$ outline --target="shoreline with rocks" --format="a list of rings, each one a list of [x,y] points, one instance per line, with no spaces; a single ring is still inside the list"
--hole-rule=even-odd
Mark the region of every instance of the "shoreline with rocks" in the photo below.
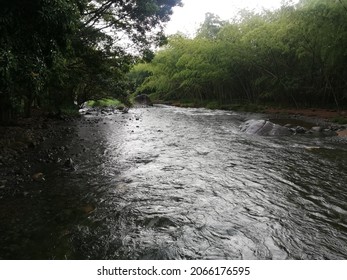
[[[119,110],[111,107],[109,108],[88,108],[82,110],[81,115],[73,117],[64,116],[59,118],[52,118],[42,115],[34,116],[30,118],[22,118],[17,120],[16,123],[10,126],[0,126],[0,167],[1,167],[3,154],[9,153],[15,155],[34,148],[48,139],[53,138],[60,134],[61,135],[68,125],[75,121],[80,119],[84,115],[92,115],[102,117],[121,113],[126,114],[130,108]],[[264,113],[268,115],[270,121],[281,125],[288,128],[294,134],[309,134],[322,133],[330,136],[347,137],[347,124],[337,124],[331,121],[332,117],[337,115],[336,111],[317,109],[302,109],[298,110],[290,109],[270,109]],[[299,122],[313,125],[310,127],[303,125],[294,125]],[[285,120],[289,123],[278,123],[278,120]],[[293,125],[290,121],[294,123]]]
[[[38,152],[45,149],[53,149],[53,157],[60,153],[64,153],[64,141],[68,141],[69,137],[73,137],[75,132],[74,126],[76,122],[80,122],[84,125],[90,125],[91,121],[80,116],[72,117],[51,118],[43,115],[40,115],[25,119],[18,119],[16,123],[9,126],[0,126],[0,190],[7,189],[8,186],[20,186],[23,181],[40,181],[44,175],[40,175],[41,169],[34,172],[31,166],[34,162],[50,162],[50,152],[41,152],[46,156],[39,155]],[[347,125],[342,125],[333,123],[323,115],[319,116],[316,111],[315,116],[309,116],[301,114],[287,114],[275,112],[267,114],[271,122],[276,123],[280,120],[282,121],[281,125],[288,128],[294,134],[309,134],[335,137],[347,139]],[[127,110],[120,111],[113,108],[109,108],[95,109],[93,108],[84,112],[85,115],[93,115],[98,117],[95,121],[102,122],[104,117],[115,114],[127,114]],[[66,167],[73,168],[73,160],[67,157],[62,159],[61,165]],[[302,125],[300,122],[308,123],[308,126]],[[53,145],[60,145],[58,148]]]
[[[279,118],[297,119],[305,122],[314,124],[311,129],[305,129],[305,132],[302,128],[299,133],[306,133],[327,132],[329,131],[336,132],[336,136],[345,137],[347,136],[347,111],[341,111],[325,109],[314,108],[300,109],[290,109],[268,108],[264,113],[274,116],[274,119]],[[338,120],[343,123],[338,123],[333,120]]]

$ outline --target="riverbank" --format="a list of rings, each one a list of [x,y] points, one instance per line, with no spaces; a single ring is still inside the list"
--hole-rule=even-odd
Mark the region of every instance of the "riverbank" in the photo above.
[[[52,160],[51,155],[51,151],[46,150],[49,142],[52,148],[61,139],[66,138],[73,133],[71,126],[72,123],[79,119],[79,117],[71,117],[65,116],[57,118],[53,118],[43,115],[34,115],[33,117],[27,118],[22,118],[18,119],[10,125],[4,126],[0,126],[0,190],[2,190],[0,198],[9,196],[13,196],[22,191],[21,189],[23,183],[42,179],[41,170],[37,170],[37,166],[43,163],[48,163]],[[56,147],[58,152],[60,147]]]
[[[9,126],[0,126],[0,168],[4,159],[4,155],[9,155],[5,161],[29,149],[33,149],[43,143],[46,139],[53,138],[64,133],[65,126],[81,116],[64,116],[57,118],[52,118],[39,113],[30,118],[19,118],[16,122]],[[274,118],[292,118],[301,119],[322,126],[336,126],[338,129],[338,135],[342,137],[347,137],[347,111],[343,111],[315,108],[300,109],[267,107],[263,107],[252,105],[231,105],[219,106],[216,108],[208,108],[213,107],[210,102],[210,106],[203,106],[210,109],[217,109],[269,114]],[[113,114],[120,111],[111,107],[110,111],[108,108],[100,108],[100,110],[93,108],[86,114],[94,113],[103,116]],[[195,103],[188,103],[155,101],[154,103],[158,103],[180,107],[202,107]]]
[[[312,123],[326,125],[340,125],[347,128],[347,110],[343,110],[316,108],[290,108],[274,107],[262,105],[252,104],[227,104],[221,105],[216,102],[205,102],[199,103],[188,101],[165,101],[157,100],[153,103],[168,105],[185,108],[198,108],[200,107],[210,109],[216,109],[234,111],[240,112],[261,113],[268,114],[277,117],[300,118]],[[347,132],[345,133],[340,133],[343,137]]]
[[[298,117],[309,121],[314,122],[320,125],[330,126],[335,126],[336,130],[337,136],[345,138],[347,137],[347,111],[341,111],[325,109],[314,108],[302,109],[287,109],[271,108],[267,108],[265,112],[269,114],[280,115],[284,115]]]
[[[314,108],[297,109],[289,108],[274,108],[270,107],[265,109],[265,112],[271,114],[281,114],[298,116],[302,116],[314,119],[320,119],[328,122],[340,124],[347,124],[347,111],[340,111],[328,109]]]
[[[81,116],[65,116],[57,118],[52,118],[42,114],[37,114],[32,117],[19,119],[10,126],[0,126],[0,189],[10,185],[13,186],[20,185],[23,180],[29,181],[36,180],[33,176],[42,170],[37,170],[28,163],[33,161],[33,156],[37,162],[49,162],[52,151],[48,151],[40,154],[36,151],[41,151],[47,146],[55,149],[54,152],[65,149],[64,145],[58,145],[55,141],[61,142],[66,138],[73,134],[72,124],[79,120]],[[290,109],[268,108],[260,113],[265,114],[268,118],[275,121],[278,120],[294,120],[294,123],[301,121],[312,123],[312,126],[318,126],[333,132],[339,137],[347,138],[347,125],[334,123],[333,120],[342,120],[346,117],[345,112],[338,112],[333,110],[321,109]],[[119,110],[112,108],[100,108],[100,110],[92,108],[84,114],[99,116],[98,121],[102,122],[104,118],[114,114],[121,114]],[[189,104],[170,104],[180,107],[190,107]],[[62,159],[62,165],[66,161],[69,165],[69,158],[67,157]],[[18,160],[23,158],[29,159],[27,163]],[[83,119],[81,121],[82,125],[90,125]],[[47,145],[47,143],[53,143],[53,145]],[[310,129],[310,126],[305,129]]]
[[[40,150],[45,146],[47,142],[54,142],[58,139],[69,137],[73,132],[71,124],[79,120],[80,116],[70,117],[72,116],[65,116],[58,118],[51,118],[47,116],[38,114],[30,118],[25,118],[19,119],[10,126],[0,126],[0,189],[5,187],[5,185],[18,185],[23,178],[26,180],[35,180],[32,176],[36,173],[31,166],[23,162],[18,162],[18,159],[25,157],[29,162],[31,157],[36,157],[35,151]],[[324,128],[327,128],[337,133],[338,137],[347,138],[347,125],[334,123],[334,120],[344,120],[347,112],[338,112],[333,110],[321,109],[290,109],[268,108],[260,113],[268,115],[272,119],[289,119],[302,120]],[[119,110],[103,108],[99,110],[92,109],[86,113],[100,116],[100,122],[104,117],[116,114],[120,114]],[[42,162],[50,160],[48,151],[44,157],[38,155],[37,161]],[[190,104],[177,104],[173,103],[169,105],[181,107],[194,107]],[[57,149],[64,149],[64,147],[57,147]],[[69,159],[62,159],[65,161]]]

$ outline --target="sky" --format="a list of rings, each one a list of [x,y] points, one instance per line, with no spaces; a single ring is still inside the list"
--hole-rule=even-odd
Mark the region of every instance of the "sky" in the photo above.
[[[171,17],[171,21],[167,25],[165,33],[168,35],[174,34],[178,32],[182,32],[190,36],[194,36],[194,33],[203,21],[205,17],[205,13],[210,12],[218,15],[221,19],[226,20],[233,18],[241,9],[245,8],[253,10],[260,11],[264,8],[269,9],[275,9],[280,7],[282,0],[212,0],[182,0],[184,7],[175,7],[173,15]],[[293,2],[298,2],[298,0],[294,0]]]

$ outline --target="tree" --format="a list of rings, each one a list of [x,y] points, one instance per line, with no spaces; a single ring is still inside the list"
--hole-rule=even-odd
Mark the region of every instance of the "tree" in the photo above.
[[[199,29],[198,28],[197,38],[203,38],[211,40],[216,38],[218,33],[221,29],[223,26],[227,24],[227,22],[220,19],[220,17],[212,13],[206,13],[204,22],[201,25]]]
[[[42,90],[46,77],[47,71],[51,66],[57,53],[66,49],[68,45],[68,37],[73,33],[78,22],[78,1],[41,1],[37,0],[31,1],[23,1],[15,0],[2,2],[0,10],[0,32],[2,35],[0,41],[1,80],[0,89],[1,119],[6,119],[10,118],[14,110],[19,107],[21,101],[25,102],[26,115],[30,114],[30,106],[33,101]]]
[[[77,99],[84,100],[83,96],[93,98],[92,91],[98,94],[124,94],[125,73],[133,61],[132,57],[135,52],[149,54],[150,44],[160,44],[163,40],[163,23],[168,20],[174,6],[181,4],[180,0],[39,0],[28,1],[13,0],[0,2],[0,105],[0,121],[10,119],[14,113],[23,109],[23,101],[26,114],[30,116],[30,108],[33,102],[51,104],[55,107],[59,107],[65,103],[71,103]]]
[[[124,98],[126,91],[126,78],[125,74],[134,60],[133,58],[134,54],[138,53],[147,60],[150,60],[152,55],[149,47],[154,44],[159,45],[165,41],[163,33],[163,22],[168,21],[172,11],[172,7],[182,4],[179,0],[114,1],[90,1],[82,15],[83,20],[82,23],[81,34],[77,34],[74,41],[77,59],[74,59],[73,66],[79,70],[78,73],[81,82],[78,86],[77,100],[81,103],[88,99],[103,96],[119,96]],[[104,65],[100,67],[93,65],[97,60]],[[76,67],[79,63],[80,68]],[[83,78],[86,74],[87,79]]]
[[[240,15],[227,24],[212,14],[208,14],[196,37],[191,39],[176,35],[171,37],[167,46],[157,52],[152,62],[143,66],[150,74],[137,89],[141,91],[152,92],[161,99],[193,100],[199,103],[214,101],[220,104],[236,102],[263,102],[289,106],[334,106],[338,109],[347,106],[347,83],[345,78],[347,74],[347,8],[347,0],[303,0],[297,5],[285,4],[277,11],[265,11],[260,14],[242,10]]]

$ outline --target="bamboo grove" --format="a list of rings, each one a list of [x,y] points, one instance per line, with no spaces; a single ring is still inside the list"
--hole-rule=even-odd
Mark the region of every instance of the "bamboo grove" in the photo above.
[[[203,103],[211,102],[217,105],[243,103],[262,103],[298,107],[316,106],[340,109],[347,106],[347,0],[302,0],[297,5],[285,4],[278,10],[259,13],[243,11],[234,19],[228,22],[221,20],[213,14],[206,14],[205,22],[201,26],[194,39],[178,34],[170,37],[167,45],[159,50],[151,62],[136,65],[129,74],[134,90],[138,93],[146,93],[158,100],[170,100],[191,101]]]

